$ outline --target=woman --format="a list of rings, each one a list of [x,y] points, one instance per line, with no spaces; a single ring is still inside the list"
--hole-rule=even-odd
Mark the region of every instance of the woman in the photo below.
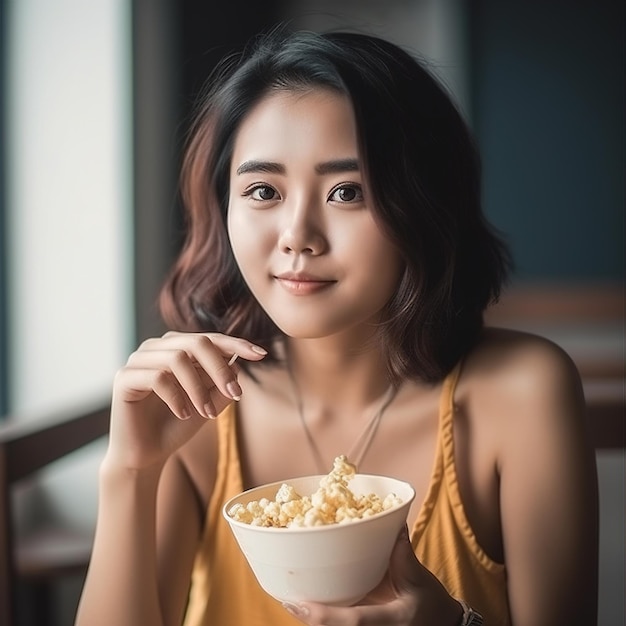
[[[586,439],[581,381],[568,355],[547,340],[518,332],[484,328],[483,312],[498,296],[508,268],[507,250],[481,215],[479,161],[467,127],[442,88],[418,62],[393,44],[363,34],[276,33],[259,39],[239,57],[231,58],[215,73],[192,128],[181,182],[189,222],[187,241],[162,293],[162,311],[172,331],[140,345],[114,382],[109,448],[101,467],[99,516],[92,559],[76,624],[157,625],[307,624],[514,625],[596,624],[597,502],[594,457]],[[243,489],[306,474],[327,473],[337,455],[346,453],[362,472],[392,475],[412,483],[417,493],[404,533],[398,538],[385,580],[355,607],[332,607],[311,603],[282,606],[260,590],[219,513],[222,503]]]

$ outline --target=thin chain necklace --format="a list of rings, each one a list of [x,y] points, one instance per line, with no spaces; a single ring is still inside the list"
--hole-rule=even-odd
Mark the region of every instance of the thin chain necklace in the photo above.
[[[347,455],[348,460],[359,469],[371,445],[386,410],[396,396],[398,388],[392,383],[383,397],[381,405],[367,423],[355,441]],[[289,366],[287,368],[292,385],[299,419],[318,470],[319,474],[327,474],[330,468],[325,461],[304,417],[302,398],[297,383]]]

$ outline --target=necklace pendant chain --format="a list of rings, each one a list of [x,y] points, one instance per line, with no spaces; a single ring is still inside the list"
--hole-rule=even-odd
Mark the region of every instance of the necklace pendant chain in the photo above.
[[[386,410],[393,400],[398,390],[392,383],[383,397],[382,403],[353,444],[347,455],[348,459],[359,469],[374,439],[383,416]]]
[[[391,384],[384,396],[380,406],[362,430],[346,455],[349,461],[356,466],[358,470],[372,444],[386,410],[396,396],[398,389],[395,385]],[[290,368],[288,367],[289,376],[292,384],[298,416],[315,463],[320,474],[327,474],[333,464],[327,465],[312,433],[309,428],[304,415],[302,398],[297,384]]]

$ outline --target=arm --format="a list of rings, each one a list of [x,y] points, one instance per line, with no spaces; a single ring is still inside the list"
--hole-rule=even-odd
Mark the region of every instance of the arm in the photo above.
[[[112,467],[105,462],[101,469],[99,507],[96,532],[90,566],[82,594],[76,622],[78,626],[116,623],[120,625],[146,623],[162,626],[166,623],[161,613],[158,593],[156,557],[156,519],[155,510],[157,489],[160,472],[157,468],[151,472],[139,472]]]
[[[181,623],[186,601],[192,567],[202,522],[194,486],[177,455],[172,455],[161,471],[138,472],[130,470],[121,470],[104,462],[100,474],[100,497],[97,530],[88,577],[83,594],[77,624],[152,624],[156,626]]]
[[[244,358],[259,360],[263,356],[244,340],[218,335],[168,333],[164,338],[146,341],[116,376],[113,395],[109,444],[100,472],[100,499],[93,553],[76,620],[77,626],[115,625],[120,626],[180,624],[202,518],[195,487],[180,459],[180,453],[205,424],[209,413],[216,415],[232,400],[236,372],[226,362],[234,351]]]
[[[512,390],[507,401],[500,461],[502,530],[512,616],[515,626],[538,626],[560,624],[588,626],[597,624],[598,521],[597,482],[593,449],[589,446],[586,430],[584,401],[578,374],[568,357],[551,344],[538,342],[528,349],[521,366],[513,372]]]

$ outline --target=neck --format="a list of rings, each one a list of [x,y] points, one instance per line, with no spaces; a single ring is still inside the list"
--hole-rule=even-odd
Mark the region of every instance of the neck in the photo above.
[[[376,343],[363,344],[355,348],[347,348],[326,342],[315,340],[289,340],[286,347],[287,366],[309,411],[316,413],[328,412],[332,408],[338,412],[350,415],[358,414],[380,398],[390,386],[390,380],[382,351]]]
[[[388,380],[380,350],[362,349],[357,352],[335,351],[329,352],[328,346],[321,350],[316,342],[313,347],[302,342],[292,342],[287,346],[286,361],[287,372],[293,391],[295,408],[317,469],[321,474],[326,472],[332,460],[327,451],[334,448],[347,456],[350,462],[360,467],[375,437],[381,421],[387,408],[394,398],[397,390]],[[332,445],[329,439],[330,428],[333,432]]]

